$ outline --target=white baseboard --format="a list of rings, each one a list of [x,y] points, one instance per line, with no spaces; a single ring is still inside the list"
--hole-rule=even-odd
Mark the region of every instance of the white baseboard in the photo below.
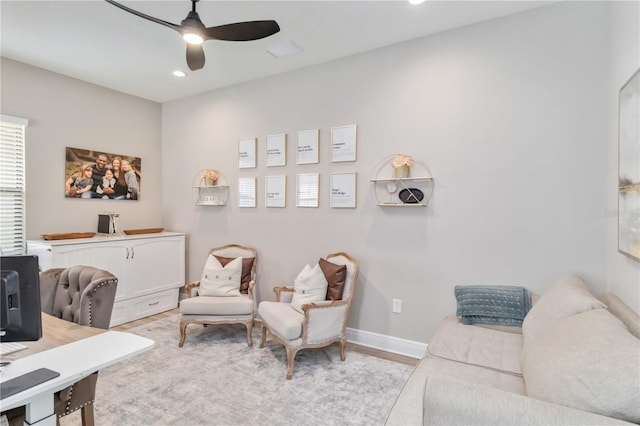
[[[427,347],[427,343],[418,342],[375,333],[351,328],[347,328],[347,340],[352,343],[385,351],[419,359],[424,357]]]

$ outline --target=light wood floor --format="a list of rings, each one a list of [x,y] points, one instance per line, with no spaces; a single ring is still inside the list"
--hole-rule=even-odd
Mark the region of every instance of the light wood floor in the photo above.
[[[348,343],[347,350],[361,353],[410,365],[415,366],[419,360],[414,358],[375,349],[351,343]],[[122,331],[126,331],[134,327],[152,322],[164,318],[180,313],[177,307],[175,309],[145,318],[120,325],[112,328],[113,330]],[[255,321],[258,323],[255,325],[259,327],[259,321]]]

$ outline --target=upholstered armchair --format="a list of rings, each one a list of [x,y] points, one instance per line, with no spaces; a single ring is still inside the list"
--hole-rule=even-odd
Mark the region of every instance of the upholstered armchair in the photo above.
[[[64,320],[87,326],[108,329],[117,287],[118,279],[109,272],[88,266],[73,266],[66,269],[60,268],[45,270],[40,276],[41,308],[43,312]],[[90,426],[94,424],[93,408],[98,372],[95,372],[54,395],[54,409],[59,425],[59,418],[81,408],[82,426]]]
[[[186,296],[180,303],[180,336],[179,347],[183,346],[186,336],[186,329],[189,324],[215,325],[222,324],[244,324],[247,330],[247,340],[248,346],[252,346],[252,333],[255,316],[254,288],[255,284],[258,254],[254,248],[233,244],[210,249],[201,280],[185,286]]]
[[[337,342],[340,348],[340,358],[344,362],[347,339],[346,334],[346,327],[359,271],[359,262],[346,253],[338,252],[327,256],[326,260],[320,259],[319,265],[328,282],[326,293],[322,293],[322,300],[296,305],[296,295],[311,294],[313,290],[297,289],[299,278],[307,279],[313,269],[307,266],[296,279],[295,287],[274,287],[276,302],[264,301],[260,303],[258,310],[262,320],[260,347],[263,348],[268,334],[274,340],[285,346],[287,358],[286,379],[292,379],[294,359],[297,352],[303,349],[324,347]],[[344,271],[342,265],[346,266],[346,275]],[[340,295],[337,299],[336,294]]]

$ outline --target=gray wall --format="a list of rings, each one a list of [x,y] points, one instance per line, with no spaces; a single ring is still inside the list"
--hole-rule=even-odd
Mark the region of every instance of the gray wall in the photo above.
[[[2,57],[1,100],[2,113],[30,119],[26,134],[27,206],[27,239],[39,238],[41,234],[73,232],[94,232],[97,228],[98,212],[120,212],[122,229],[130,229],[162,226],[161,203],[161,170],[160,134],[161,104],[121,93],[7,59]],[[64,199],[65,163],[65,147],[85,148],[142,157],[141,200],[136,202],[68,199]]]
[[[254,245],[260,251],[259,299],[273,299],[271,287],[291,281],[303,266],[332,251],[345,250],[361,260],[361,277],[349,327],[422,342],[427,341],[441,318],[455,310],[453,287],[458,284],[520,284],[540,292],[560,275],[573,271],[585,277],[597,293],[605,290],[606,188],[609,121],[608,70],[609,27],[607,3],[563,3],[413,41],[328,63],[163,105],[163,173],[168,196],[163,198],[164,226],[189,233],[188,278],[198,279],[209,247],[232,242]],[[428,163],[435,177],[435,194],[427,209],[378,208],[369,177],[378,160],[393,153],[408,153]],[[190,187],[198,169],[218,168],[232,184],[229,206],[223,207],[196,207]],[[358,207],[354,210],[330,209],[328,195],[329,174],[337,170],[358,172]],[[356,163],[331,164],[328,153],[331,126],[358,124],[358,158]],[[293,146],[297,130],[321,128],[321,163],[316,166],[296,166]],[[318,171],[321,177],[321,196],[319,209],[295,208],[295,173]],[[268,170],[264,165],[265,135],[283,132],[288,133],[288,166]],[[287,207],[283,209],[264,208],[264,176],[287,174]],[[258,176],[258,208],[237,209],[236,181],[239,176]],[[237,170],[237,139],[258,136],[258,167],[253,170]],[[403,314],[391,313],[391,298],[403,299]]]
[[[638,3],[563,3],[375,51],[365,54],[163,105],[157,104],[2,58],[1,113],[31,119],[27,134],[28,238],[45,233],[95,230],[98,213],[114,209],[122,214],[122,228],[157,227],[188,233],[187,278],[198,280],[208,247],[231,242],[254,245],[260,252],[259,298],[270,299],[272,286],[290,282],[303,265],[336,250],[347,250],[362,261],[362,272],[350,327],[426,343],[441,318],[454,310],[453,287],[457,284],[496,283],[524,285],[540,292],[562,273],[575,272],[585,276],[596,293],[611,288],[638,310],[639,264],[617,253],[617,220],[606,212],[617,210],[617,90],[639,64]],[[143,199],[137,203],[65,200],[61,188],[65,145],[126,152],[143,158]],[[437,178],[431,207],[416,209],[377,208],[369,177],[376,163],[385,156],[402,152],[424,160]],[[227,207],[196,207],[191,187],[197,171],[204,168],[219,168],[233,184]],[[358,208],[352,211],[328,208],[329,172],[358,171]],[[331,126],[358,124],[358,162],[331,165],[327,151]],[[296,130],[321,128],[321,163],[316,166],[296,166],[293,151]],[[319,209],[299,209],[294,202],[295,173],[319,171],[322,197]],[[288,166],[270,169],[264,167],[264,135],[280,132],[288,133]],[[265,175],[285,173],[289,178],[286,209],[266,209],[263,202]],[[254,209],[238,209],[235,183],[238,176],[258,176],[259,206]],[[237,138],[259,136],[258,169],[237,170]],[[403,299],[403,314],[391,314],[391,298]]]

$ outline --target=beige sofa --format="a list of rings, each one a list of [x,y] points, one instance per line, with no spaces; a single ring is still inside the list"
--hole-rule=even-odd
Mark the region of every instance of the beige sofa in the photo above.
[[[386,420],[386,425],[549,425],[553,424],[574,425],[626,424],[640,422],[640,317],[613,294],[605,294],[599,299],[593,296],[584,282],[576,276],[567,276],[560,279],[543,293],[526,316],[521,327],[463,325],[457,316],[445,318],[428,346],[426,356],[421,360],[401,392]]]

